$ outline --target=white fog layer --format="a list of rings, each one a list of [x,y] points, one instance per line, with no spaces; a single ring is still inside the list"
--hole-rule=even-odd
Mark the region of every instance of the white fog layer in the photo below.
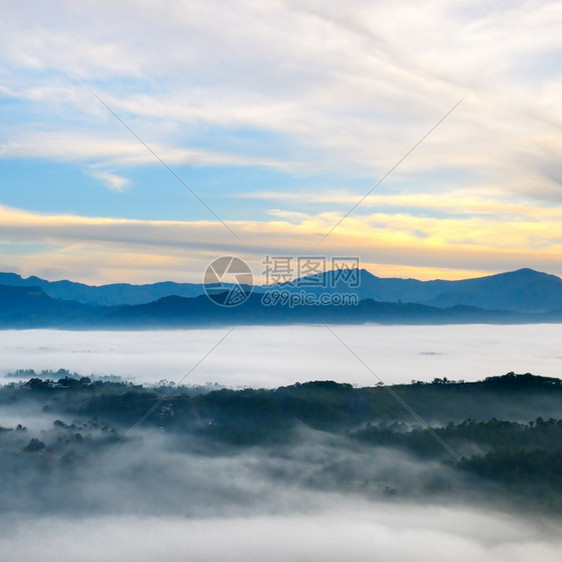
[[[326,511],[307,515],[259,516],[191,520],[179,518],[91,517],[77,520],[59,519],[35,519],[19,526],[9,525],[0,532],[0,552],[3,560],[11,562],[76,562],[96,562],[132,560],[139,562],[162,560],[169,562],[221,562],[226,561],[241,562],[265,560],[277,562],[295,561],[358,562],[384,561],[435,562],[551,562],[558,559],[561,551],[560,530],[548,525],[544,528],[513,517],[469,509],[378,505],[352,505],[343,501],[326,507]]]
[[[393,441],[370,441],[357,438],[354,425],[335,425],[334,416],[363,411],[362,391],[374,401],[381,389],[343,389],[329,383],[298,385],[275,402],[272,396],[288,391],[225,391],[171,399],[150,418],[138,423],[155,399],[128,384],[82,380],[69,387],[3,377],[16,369],[53,370],[63,368],[84,375],[114,375],[149,384],[165,380],[179,382],[229,330],[225,329],[159,331],[1,331],[0,358],[3,400],[0,406],[0,561],[9,562],[201,561],[349,562],[549,562],[560,558],[562,530],[559,505],[549,491],[559,491],[559,475],[549,473],[551,448],[556,454],[562,422],[537,422],[534,430],[524,425],[516,435],[538,435],[543,426],[554,432],[540,467],[549,479],[529,478],[534,487],[518,490],[517,485],[478,476],[439,447],[436,455],[418,433],[421,449],[409,448],[403,438],[411,434],[405,425],[396,429]],[[469,325],[461,326],[334,326],[330,327],[386,384],[439,378],[473,381],[513,371],[553,377],[561,377],[560,327],[556,325],[495,326]],[[274,387],[312,380],[331,380],[365,386],[375,386],[378,380],[325,326],[237,327],[182,383],[191,384],[217,383],[229,387]],[[514,417],[526,423],[532,418],[518,412],[522,405],[562,419],[554,384],[539,401],[511,394]],[[428,420],[449,414],[442,394],[425,394]],[[447,400],[468,401],[461,388],[437,383],[411,386],[419,392],[457,391]],[[454,442],[460,455],[486,453],[488,445]],[[369,423],[377,416],[354,422],[373,435],[390,436]],[[501,422],[495,421],[485,435],[503,439]],[[492,466],[507,472],[515,464],[506,456]],[[295,423],[290,412],[299,412],[300,404],[312,414]],[[345,390],[358,399],[339,402],[335,399]],[[238,409],[237,395],[245,396],[245,410]],[[316,393],[324,402],[300,401]],[[472,394],[475,411],[486,408],[475,398]],[[267,416],[279,404],[278,417]]]
[[[341,441],[313,433],[304,434],[301,442],[283,447],[226,454],[205,455],[190,451],[190,439],[184,441],[184,452],[171,447],[175,439],[143,429],[140,440],[124,445],[99,466],[93,462],[81,466],[79,471],[43,472],[31,462],[23,472],[3,474],[9,480],[0,518],[0,559],[7,562],[95,562],[124,560],[147,561],[293,561],[388,561],[545,562],[555,560],[562,547],[560,522],[535,513],[474,505],[474,498],[485,495],[484,488],[471,488],[463,477],[440,465],[427,466],[410,456],[384,449],[372,450],[342,446]],[[437,476],[450,481],[456,499],[433,501],[423,495],[416,499],[386,498],[380,493],[389,478],[401,491]],[[305,485],[312,479],[316,486]],[[342,473],[349,479],[341,482]]]
[[[330,328],[386,383],[409,383],[412,379],[430,381],[436,377],[472,381],[511,371],[558,377],[562,374],[561,326],[554,324],[529,325],[365,326],[334,326]],[[65,368],[83,375],[116,375],[144,383],[155,383],[163,379],[178,382],[224,335],[229,328],[199,330],[133,331],[68,331],[46,330],[2,331],[0,338],[0,375],[17,369],[54,370]],[[274,387],[311,380],[331,380],[371,387],[379,381],[323,326],[283,326],[279,327],[237,327],[186,380],[186,384],[218,383],[225,386]]]

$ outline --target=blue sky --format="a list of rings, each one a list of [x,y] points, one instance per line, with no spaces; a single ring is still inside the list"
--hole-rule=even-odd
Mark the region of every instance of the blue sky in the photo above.
[[[0,270],[96,283],[120,281],[199,281],[209,260],[230,252],[247,259],[258,272],[264,254],[322,253],[326,255],[358,255],[366,268],[379,275],[456,278],[530,267],[562,275],[562,167],[560,163],[562,78],[561,2],[522,2],[438,1],[388,3],[356,0],[348,2],[281,1],[91,2],[0,2]],[[464,101],[319,247],[316,242],[464,96]],[[98,95],[246,244],[241,244],[97,99]]]

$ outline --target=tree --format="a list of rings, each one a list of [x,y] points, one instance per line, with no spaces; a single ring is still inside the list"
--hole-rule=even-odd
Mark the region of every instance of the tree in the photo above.
[[[32,438],[26,447],[23,449],[25,452],[34,453],[42,451],[46,448],[45,443],[35,438]]]

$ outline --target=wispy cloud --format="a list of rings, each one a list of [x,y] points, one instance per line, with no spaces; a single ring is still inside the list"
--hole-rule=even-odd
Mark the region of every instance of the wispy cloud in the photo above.
[[[11,263],[19,273],[36,274],[45,269],[51,272],[58,267],[62,277],[68,277],[68,271],[74,271],[73,279],[87,281],[159,281],[167,279],[199,282],[202,274],[211,259],[225,253],[239,255],[248,260],[257,274],[263,271],[263,259],[266,254],[292,255],[322,252],[327,255],[360,255],[365,267],[376,273],[380,270],[390,276],[405,272],[423,278],[460,277],[455,268],[465,275],[505,271],[527,266],[562,275],[559,257],[562,251],[562,240],[559,234],[560,212],[535,218],[508,217],[499,222],[490,215],[441,218],[418,216],[401,211],[394,213],[374,213],[352,217],[318,249],[312,245],[340,216],[336,213],[310,214],[273,210],[268,221],[229,221],[229,225],[244,239],[248,247],[236,243],[222,225],[208,221],[171,221],[139,220],[71,215],[39,214],[0,206],[0,236],[9,243],[35,245],[40,249],[15,257],[0,247],[0,265]]]
[[[400,208],[405,209],[431,211],[435,214],[444,212],[453,215],[494,215],[499,221],[508,216],[517,216],[540,219],[549,217],[556,218],[561,214],[556,207],[540,205],[536,200],[521,196],[518,200],[490,186],[490,189],[469,191],[461,189],[453,189],[438,195],[434,193],[403,193],[392,195],[385,194],[383,189],[379,192],[375,192],[361,203],[361,209],[377,208],[382,210]],[[233,194],[232,198],[245,199],[254,199],[281,203],[288,202],[311,204],[319,206],[336,205],[344,209],[355,204],[365,193],[352,193],[342,190],[330,190],[320,193],[307,191],[305,187],[302,191],[262,191]]]
[[[98,179],[102,182],[104,186],[111,190],[119,192],[123,191],[130,183],[130,180],[127,178],[110,172],[94,171],[91,175]]]
[[[124,190],[127,179],[135,180],[130,192],[147,181],[137,171],[155,160],[94,97],[97,93],[169,166],[195,166],[216,173],[231,167],[242,172],[223,177],[213,196],[234,195],[245,203],[228,206],[225,221],[234,216],[259,249],[292,251],[314,243],[352,203],[372,185],[464,94],[470,94],[455,115],[426,140],[337,233],[329,248],[363,251],[365,262],[403,268],[488,270],[528,264],[560,273],[557,209],[562,201],[560,155],[561,38],[562,10],[558,2],[487,3],[458,1],[402,2],[396,6],[357,0],[345,4],[238,0],[227,4],[198,0],[177,4],[162,1],[80,4],[63,0],[38,11],[13,2],[0,21],[0,99],[10,106],[0,137],[0,162],[35,159],[79,166],[113,190]],[[190,228],[194,248],[224,243],[224,239],[207,235],[215,226],[196,222],[191,225],[173,225],[184,236]],[[162,227],[151,225],[149,234],[130,238],[156,247]],[[115,216],[115,208],[107,203],[104,215]],[[76,227],[74,244],[85,244]],[[47,227],[37,218],[39,231]]]
[[[470,8],[463,2],[402,3],[400,9],[359,1],[346,4],[345,10],[332,5],[319,7],[314,3],[267,2],[258,8],[253,2],[239,1],[219,8],[214,2],[194,2],[174,7],[157,2],[141,7],[128,2],[73,9],[67,2],[53,3],[51,13],[37,16],[22,8],[12,8],[3,24],[5,76],[20,85],[9,90],[48,107],[73,97],[75,110],[87,118],[100,113],[87,100],[93,87],[113,108],[158,133],[158,143],[164,134],[181,151],[202,149],[183,138],[184,126],[264,130],[288,137],[282,158],[291,155],[311,169],[330,169],[354,175],[378,175],[400,155],[459,94],[472,93],[462,110],[409,161],[406,172],[416,173],[448,166],[464,170],[472,168],[514,190],[534,174],[552,191],[556,183],[532,160],[535,151],[559,153],[557,101],[561,82],[555,70],[545,69],[538,80],[533,69],[544,68],[545,57],[554,57],[561,44],[558,32],[562,14],[558,4],[525,3],[493,9]],[[126,13],[132,32],[125,35],[118,24]],[[129,80],[125,87],[115,88],[112,80]],[[36,72],[31,80],[24,79],[23,69]],[[249,160],[256,160],[255,148],[244,156]],[[26,33],[33,21],[34,34]],[[300,147],[292,153],[288,145]],[[158,36],[158,50],[152,41]]]
[[[117,138],[109,136],[76,134],[65,132],[44,133],[31,131],[17,139],[0,144],[0,158],[33,158],[50,159],[58,161],[93,162],[95,166],[111,165],[120,167],[144,165],[157,163],[154,157],[144,146],[134,139],[124,138],[122,131],[118,130]],[[171,146],[154,142],[149,143],[156,153],[168,163],[176,165],[227,166],[266,166],[287,169],[289,163],[271,159],[224,153],[208,150],[194,150]]]

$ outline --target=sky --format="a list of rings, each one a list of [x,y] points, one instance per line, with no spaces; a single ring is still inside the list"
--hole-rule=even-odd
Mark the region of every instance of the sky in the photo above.
[[[201,282],[208,262],[224,254],[245,258],[259,279],[265,255],[358,256],[364,268],[379,276],[457,279],[529,267],[562,276],[562,165],[560,161],[562,111],[562,3],[529,1],[347,1],[316,0],[144,1],[0,1],[0,270],[55,280],[65,278],[88,283],[178,281]]]

